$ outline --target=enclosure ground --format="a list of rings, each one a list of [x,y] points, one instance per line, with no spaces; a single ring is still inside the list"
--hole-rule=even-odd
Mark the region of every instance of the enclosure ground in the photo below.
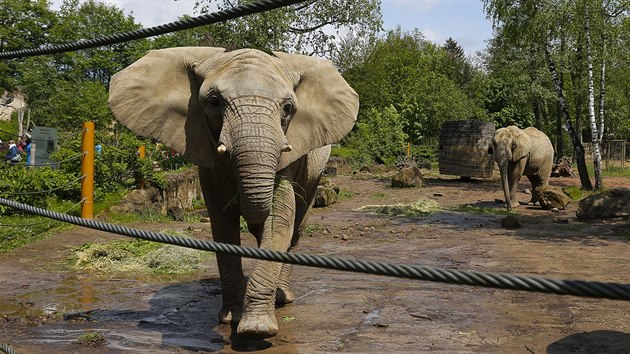
[[[295,266],[293,280],[296,302],[276,311],[280,328],[278,336],[265,341],[244,341],[234,337],[232,328],[216,323],[221,298],[215,259],[209,258],[202,269],[190,276],[168,277],[92,274],[69,271],[67,261],[73,247],[89,242],[122,237],[83,228],[77,228],[0,256],[0,343],[9,344],[21,353],[61,352],[94,353],[141,352],[161,353],[261,351],[271,353],[353,352],[382,353],[388,352],[501,353],[630,353],[630,302],[595,299],[452,285]],[[438,267],[570,279],[630,283],[630,225],[624,220],[584,222],[575,219],[576,202],[559,212],[546,211],[534,206],[521,205],[514,215],[523,223],[520,229],[501,228],[503,204],[494,201],[503,197],[498,180],[464,181],[454,178],[429,178],[427,187],[416,189],[390,189],[388,178],[365,173],[331,178],[348,197],[330,207],[314,210],[298,251],[302,253]],[[359,207],[369,204],[408,203],[423,197],[436,200],[443,210],[418,217],[381,216],[355,211]],[[149,230],[190,229],[195,237],[209,238],[209,224],[170,223],[131,225]],[[555,178],[551,185],[579,185],[576,178]],[[605,180],[607,187],[627,185],[625,178]],[[243,243],[253,247],[253,238],[243,234]],[[253,260],[244,260],[246,271],[252,270]],[[100,340],[85,343],[86,334]],[[519,199],[526,202],[530,196],[519,192]],[[530,187],[523,178],[521,189]]]

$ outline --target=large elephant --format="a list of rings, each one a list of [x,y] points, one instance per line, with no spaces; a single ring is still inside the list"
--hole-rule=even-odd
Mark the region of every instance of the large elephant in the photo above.
[[[499,168],[506,204],[508,210],[519,206],[516,194],[519,181],[522,175],[526,175],[532,185],[532,196],[530,203],[538,202],[533,191],[540,186],[548,185],[552,168],[554,153],[553,145],[547,135],[532,126],[522,130],[514,125],[497,130],[492,141],[494,156]]]
[[[222,48],[200,47],[184,47],[152,51],[128,67],[114,75],[111,82],[109,104],[116,118],[133,131],[141,135],[154,138],[171,147],[198,166],[202,189],[210,217],[213,239],[218,242],[240,244],[240,215],[245,219],[260,248],[281,251],[288,251],[297,244],[322,173],[330,153],[330,145],[344,137],[352,128],[356,120],[359,105],[358,96],[328,61],[306,56],[278,52],[268,53],[251,49],[228,51]],[[221,323],[238,325],[237,334],[262,339],[277,335],[278,325],[275,316],[275,304],[291,303],[294,297],[289,287],[291,265],[259,260],[247,282],[244,276],[240,257],[222,254],[216,254],[222,286],[223,303],[218,317]]]

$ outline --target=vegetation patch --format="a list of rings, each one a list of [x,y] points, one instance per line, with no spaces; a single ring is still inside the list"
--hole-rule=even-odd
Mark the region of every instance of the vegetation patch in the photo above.
[[[464,205],[460,205],[456,207],[450,208],[445,208],[445,210],[468,213],[479,214],[505,215],[512,215],[517,213],[509,211],[505,208],[494,208],[480,207],[466,204]]]
[[[87,347],[100,347],[104,345],[106,341],[104,337],[101,334],[97,333],[87,333],[82,335],[75,341],[75,345],[76,344]]]
[[[100,243],[86,244],[75,250],[75,255],[73,259],[73,269],[95,271],[105,273],[130,273],[164,275],[178,275],[190,273],[197,269],[202,261],[208,257],[211,253],[183,247],[142,240],[118,240],[106,243]],[[180,236],[184,236],[180,233],[170,230],[163,230],[162,233]]]
[[[360,211],[364,211],[377,214],[397,216],[419,216],[429,214],[429,213],[439,211],[440,207],[436,201],[428,199],[421,199],[409,204],[405,204],[401,203],[393,205],[370,205],[364,206],[358,209]]]
[[[597,193],[602,192],[600,191],[593,191],[585,190],[578,186],[572,185],[574,186],[566,186],[562,187],[562,191],[569,196],[572,200],[577,201],[584,199],[584,198]]]

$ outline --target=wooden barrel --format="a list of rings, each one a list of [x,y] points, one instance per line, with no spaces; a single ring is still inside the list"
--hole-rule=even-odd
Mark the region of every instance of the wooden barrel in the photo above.
[[[492,138],[494,137],[495,127],[494,123],[476,120],[464,120],[462,121],[447,121],[441,126],[438,154],[439,170],[440,174],[453,175],[464,177],[485,178],[491,177],[494,169],[494,158],[492,148]]]

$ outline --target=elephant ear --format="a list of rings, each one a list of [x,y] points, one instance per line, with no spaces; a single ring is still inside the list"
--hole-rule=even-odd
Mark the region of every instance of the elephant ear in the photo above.
[[[186,159],[195,164],[212,168],[214,164],[214,156],[213,152],[216,148],[213,143],[198,100],[199,87],[201,83],[194,70],[197,65],[203,62],[210,62],[224,52],[224,48],[198,47],[182,47],[151,51],[143,57],[112,77],[109,94],[109,105],[117,120],[139,135],[154,138],[184,155]]]
[[[297,100],[297,111],[290,124],[286,136],[293,150],[282,153],[278,171],[314,149],[334,143],[340,140],[350,132],[356,122],[359,106],[359,99],[356,93],[337,71],[330,61],[302,55],[274,52],[273,54],[284,62],[293,73],[297,73],[295,92]]]
[[[530,137],[524,132],[521,131],[516,135],[516,139],[513,141],[514,147],[512,151],[512,158],[515,162],[520,160],[525,157],[530,153],[532,141]]]

